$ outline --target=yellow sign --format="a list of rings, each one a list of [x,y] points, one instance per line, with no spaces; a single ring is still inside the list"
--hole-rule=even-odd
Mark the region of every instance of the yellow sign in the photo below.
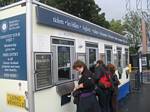
[[[7,104],[10,105],[19,107],[24,108],[25,108],[25,97],[23,96],[12,94],[7,94]]]

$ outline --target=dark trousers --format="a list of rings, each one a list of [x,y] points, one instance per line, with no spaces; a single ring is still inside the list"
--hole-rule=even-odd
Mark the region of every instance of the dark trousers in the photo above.
[[[111,103],[112,107],[112,112],[118,112],[118,98],[117,100],[118,94],[118,87],[117,85],[114,89],[114,91],[112,93],[112,98],[110,99],[112,99]]]
[[[117,96],[116,95],[112,95],[112,112],[118,112],[118,103]]]
[[[98,102],[95,95],[93,93],[93,95],[86,97],[80,97],[79,102],[79,104],[77,106],[77,112],[101,112]]]
[[[102,111],[103,112],[112,112],[111,99],[111,95],[112,97],[111,91],[107,89],[103,89],[105,90],[102,90],[101,94],[98,94],[98,98],[100,107]]]

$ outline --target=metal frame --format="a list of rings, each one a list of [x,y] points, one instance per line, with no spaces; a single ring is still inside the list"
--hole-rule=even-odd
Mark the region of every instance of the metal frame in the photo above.
[[[27,79],[28,83],[27,81],[28,87],[28,98],[29,112],[35,112],[34,101],[34,83],[33,81],[34,77],[33,73],[34,75],[34,66],[33,68],[34,62],[33,57],[34,59],[33,50],[33,36],[32,31],[33,33],[32,29],[33,31],[32,22],[32,0],[26,0],[26,50],[27,58],[26,56],[27,60]]]
[[[99,46],[97,47],[90,47],[86,46],[86,43],[93,44],[97,44],[98,46],[98,43],[86,41],[85,44],[85,48],[86,60],[87,64],[86,62],[88,68],[90,66],[89,61],[89,49],[95,49],[96,51],[96,61],[97,61],[99,56],[99,52],[98,49],[99,51]]]
[[[58,46],[61,46],[70,47],[70,58],[71,62],[70,62],[72,66],[73,62],[72,64],[72,58],[71,49],[74,48],[74,54],[75,56],[75,40],[73,39],[61,37],[55,36],[51,36],[50,39],[51,44],[50,42],[51,46],[51,50],[52,52],[52,47],[54,47],[58,48]],[[54,77],[53,76],[55,85],[58,85],[69,82],[74,80],[72,76],[73,71],[71,69],[70,73],[71,72],[70,74],[71,78],[70,80],[59,81],[58,79],[58,71],[57,71],[58,69],[58,58],[55,64],[53,61],[53,65],[56,66],[55,69],[54,71],[53,69],[53,75],[55,73],[55,76]],[[52,39],[66,40],[67,42],[67,40],[72,41],[74,42],[74,45],[68,45],[58,44],[54,44],[52,43]],[[58,51],[56,48],[56,52],[55,50],[56,53],[57,58],[58,56]],[[54,57],[56,58],[55,55]],[[56,73],[55,72],[57,72],[57,73],[56,75]]]
[[[111,52],[111,64],[113,61],[113,53],[112,49],[113,51],[113,46],[111,45],[106,45],[104,46],[105,56],[105,64],[107,65],[108,64],[107,61],[107,50],[110,50]],[[110,48],[106,48],[107,46],[112,47]]]

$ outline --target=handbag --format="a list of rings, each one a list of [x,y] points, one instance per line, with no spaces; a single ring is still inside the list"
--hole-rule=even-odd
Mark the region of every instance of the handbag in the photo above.
[[[79,100],[81,92],[78,88],[77,90],[73,91],[73,98],[74,96],[73,102],[74,104],[78,104],[79,102]]]

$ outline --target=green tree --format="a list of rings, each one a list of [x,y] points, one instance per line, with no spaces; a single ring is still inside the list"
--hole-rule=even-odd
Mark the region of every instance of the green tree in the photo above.
[[[40,2],[42,2],[53,7],[57,8],[66,12],[74,15],[81,18],[96,24],[102,26],[106,28],[109,28],[109,23],[110,22],[106,21],[105,17],[105,13],[99,13],[101,12],[101,8],[98,7],[98,5],[96,5],[94,0],[40,0]]]
[[[142,32],[141,31],[141,18],[138,13],[139,12],[135,12],[133,11],[131,12],[125,16],[124,23],[125,31],[126,31],[128,32],[127,37],[128,35],[128,40],[130,47],[130,53],[134,54],[138,52],[139,48],[139,46],[141,43]]]
[[[14,3],[18,1],[21,1],[19,0],[0,0],[0,7]]]
[[[101,12],[101,8],[98,7],[98,5],[96,5],[94,0],[38,0],[41,2],[51,6],[59,9],[69,13],[86,20],[101,26],[106,28],[110,28],[108,27],[110,26],[108,21],[106,21],[105,17],[105,13],[99,13]],[[0,7],[3,6],[19,1],[21,0],[0,0]]]
[[[109,29],[120,34],[123,34],[124,28],[124,26],[121,22],[121,20],[116,20],[112,19],[110,22],[110,28]]]

